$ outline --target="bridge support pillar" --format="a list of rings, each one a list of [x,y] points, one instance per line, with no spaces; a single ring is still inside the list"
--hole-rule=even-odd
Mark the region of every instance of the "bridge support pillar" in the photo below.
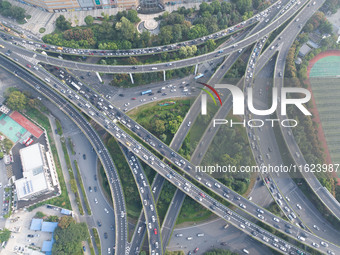
[[[198,69],[198,64],[196,64],[195,69],[194,75],[195,74],[196,76]]]
[[[165,82],[166,80],[166,72],[167,71],[163,70],[163,78]]]
[[[134,81],[133,78],[132,73],[129,73],[132,85],[133,83],[134,85]]]

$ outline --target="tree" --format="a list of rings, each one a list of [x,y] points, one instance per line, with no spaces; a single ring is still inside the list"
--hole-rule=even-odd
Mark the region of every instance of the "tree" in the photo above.
[[[45,215],[43,212],[39,211],[35,214],[35,216],[33,217],[37,218],[42,219]]]
[[[160,135],[160,139],[164,142],[166,141],[167,137],[167,135],[163,133],[163,134]]]
[[[165,26],[160,29],[160,32],[158,36],[159,40],[162,44],[170,44],[173,38],[172,34],[172,30],[171,26]]]
[[[139,19],[138,14],[136,10],[129,10],[126,17],[130,22],[135,23],[139,22],[140,21],[140,17]]]
[[[5,228],[4,229],[0,231],[0,242],[7,242],[9,240],[11,233],[11,231]]]
[[[73,254],[79,254],[79,250],[80,251],[82,246],[81,242],[86,240],[88,236],[88,231],[87,227],[85,223],[78,223],[72,222],[67,226],[69,227],[62,229],[64,228],[57,227],[57,228],[54,233],[55,238],[55,242],[52,249],[52,253],[56,255]]]
[[[188,55],[187,48],[184,46],[183,46],[179,49],[179,53],[181,57],[186,58]]]
[[[24,109],[25,109],[27,103],[27,99],[25,95],[22,92],[18,91],[14,91],[9,94],[9,95],[6,102],[7,106],[12,110],[16,110],[20,111]]]
[[[64,15],[60,15],[56,20],[56,27],[63,31],[71,28],[71,22],[67,21]]]
[[[165,126],[165,121],[157,119],[155,122],[155,132],[159,133],[160,134],[164,133],[166,129]]]
[[[67,229],[71,223],[75,223],[75,220],[70,216],[64,216],[60,218],[58,225],[59,228],[63,229]]]
[[[89,26],[93,24],[94,20],[93,16],[89,15],[87,16],[86,16],[84,20],[87,25]]]
[[[135,27],[127,18],[123,17],[122,17],[120,21],[116,23],[116,29],[119,30],[122,38],[120,39],[127,40],[132,40],[136,31]]]
[[[208,49],[208,51],[213,51],[215,49],[216,45],[215,41],[211,39],[209,39],[206,44]]]

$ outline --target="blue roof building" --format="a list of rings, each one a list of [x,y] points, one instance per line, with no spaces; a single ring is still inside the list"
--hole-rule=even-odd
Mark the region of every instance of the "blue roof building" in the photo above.
[[[44,232],[51,232],[53,233],[55,229],[56,227],[57,229],[58,223],[56,222],[43,222],[41,227],[41,231]]]
[[[30,230],[36,231],[41,230],[42,225],[43,221],[42,219],[33,218],[31,222]]]

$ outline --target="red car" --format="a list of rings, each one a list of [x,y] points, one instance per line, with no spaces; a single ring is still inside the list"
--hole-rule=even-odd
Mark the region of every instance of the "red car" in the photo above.
[[[43,48],[48,47],[46,45],[42,45]]]
[[[26,66],[29,68],[31,68],[31,65],[27,64]]]
[[[135,100],[136,100],[136,97],[134,97],[130,99]]]
[[[154,230],[154,234],[157,235],[157,232],[158,234],[156,227]]]
[[[204,198],[205,198],[205,194],[201,193],[199,193],[200,196]]]
[[[199,249],[198,246],[196,249],[195,247],[194,253],[197,253]]]

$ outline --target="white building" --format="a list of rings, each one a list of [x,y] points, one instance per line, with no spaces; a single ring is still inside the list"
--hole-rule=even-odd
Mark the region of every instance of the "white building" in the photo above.
[[[44,146],[38,143],[24,148],[19,151],[22,164],[23,174],[23,178],[19,179],[14,182],[16,187],[17,194],[18,200],[28,200],[33,197],[51,192],[54,190],[53,186],[56,185],[57,176],[56,171],[52,157],[51,152],[46,152]]]

